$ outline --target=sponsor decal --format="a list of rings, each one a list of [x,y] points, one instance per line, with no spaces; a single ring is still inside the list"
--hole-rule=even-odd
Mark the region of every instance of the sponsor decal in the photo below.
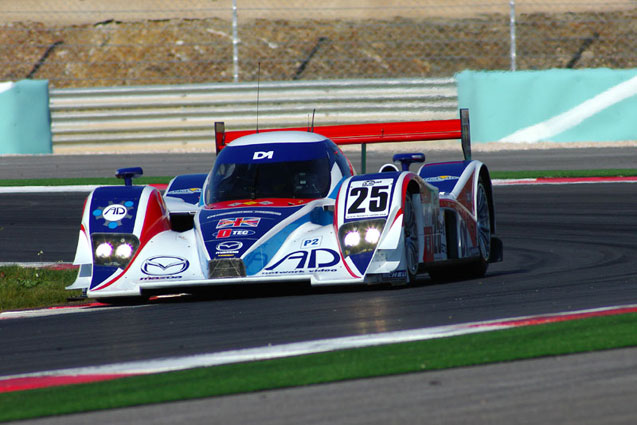
[[[167,195],[175,195],[188,194],[199,193],[203,190],[200,188],[188,188],[186,189],[178,189],[167,192]]]
[[[254,235],[256,232],[252,230],[235,229],[231,229],[222,229],[218,230],[214,237],[218,239],[233,237],[245,237]]]
[[[123,219],[130,219],[134,216],[130,214],[130,210],[134,209],[134,202],[130,201],[127,201],[122,204],[110,204],[104,207],[99,207],[92,211],[92,215],[97,219],[104,219],[104,225],[110,229],[115,229],[121,225]]]
[[[175,276],[145,276],[140,278],[139,280],[142,281],[166,280],[173,280],[182,279],[183,277],[182,275],[179,275]]]
[[[243,243],[238,241],[227,241],[219,243],[215,246],[217,251],[226,252],[231,252],[236,253],[243,245]]]
[[[274,151],[268,151],[266,152],[262,151],[258,151],[253,153],[253,160],[269,159],[273,159],[273,157]]]
[[[287,272],[291,271],[308,272],[322,271],[320,269],[324,269],[332,267],[339,263],[340,257],[338,253],[331,249],[325,248],[317,248],[309,251],[305,250],[294,251],[288,254],[269,267],[264,268],[267,271],[275,271],[280,268]],[[311,270],[313,269],[319,269],[319,270]]]
[[[269,206],[274,204],[274,202],[265,200],[267,201],[250,201],[234,202],[230,204],[228,204],[229,207],[246,206],[253,206],[258,205],[265,206]]]
[[[258,227],[261,218],[257,217],[238,217],[233,219],[220,219],[216,227],[217,229],[221,228],[234,227]]]
[[[391,272],[382,274],[382,278],[385,280],[402,280],[406,279],[407,275],[407,274],[406,270],[398,270]]]
[[[331,273],[339,271],[335,268],[318,268],[320,269],[304,270],[295,270],[273,271],[266,271],[261,274],[265,276],[278,275],[301,275],[311,273]]]
[[[142,274],[143,273],[150,276],[158,276],[163,277],[177,275],[188,269],[189,265],[189,261],[181,257],[171,256],[154,256],[145,260],[141,267]]]
[[[245,210],[240,213],[247,214],[254,214],[269,215],[280,216],[283,214],[279,211],[261,210]],[[211,214],[206,215],[204,218],[208,220],[213,219],[220,217],[237,214],[237,211],[225,211],[227,212],[222,212]],[[226,205],[231,206],[243,205],[247,204],[243,202],[239,202],[235,204]],[[259,202],[259,204],[264,204],[271,201],[262,201],[264,202]]]
[[[427,182],[439,182],[451,180],[458,180],[460,176],[456,176],[442,175],[443,176],[429,177],[423,179]]]
[[[365,187],[377,185],[383,184],[383,180],[367,180],[362,182],[362,186]]]

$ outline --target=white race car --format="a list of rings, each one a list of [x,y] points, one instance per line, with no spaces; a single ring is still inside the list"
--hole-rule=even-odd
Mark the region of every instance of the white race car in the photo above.
[[[202,286],[263,284],[288,281],[318,285],[369,284],[407,284],[414,281],[418,273],[426,272],[435,277],[482,277],[489,263],[502,260],[502,244],[495,236],[495,217],[491,181],[486,166],[470,157],[468,110],[461,110],[460,119],[448,120],[331,126],[301,129],[225,132],[223,123],[216,123],[217,157],[210,173],[175,176],[162,195],[157,187],[132,185],[132,178],[143,173],[140,168],[118,170],[126,185],[99,187],[89,195],[85,205],[74,264],[80,265],[76,281],[67,289],[83,289],[88,297],[111,301],[160,293],[193,291]],[[357,175],[338,144],[450,139],[461,138],[465,160],[422,165],[417,172],[408,171],[411,163],[424,163],[424,154],[395,154],[393,163],[386,164],[377,173]]]

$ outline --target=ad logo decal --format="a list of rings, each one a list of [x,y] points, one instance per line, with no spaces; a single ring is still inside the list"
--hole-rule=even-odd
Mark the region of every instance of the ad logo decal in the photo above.
[[[104,219],[103,225],[108,227],[110,229],[114,229],[122,225],[122,219],[131,219],[134,217],[129,212],[134,209],[135,203],[131,201],[127,201],[122,204],[110,204],[104,207],[99,207],[92,211],[92,215],[97,219]]]
[[[276,269],[283,265],[288,269],[292,266],[296,269],[311,269],[332,267],[340,262],[340,256],[334,250],[326,248],[318,248],[310,251],[300,250],[288,254],[271,266],[264,269],[270,271],[271,271]],[[321,258],[319,259],[319,254]]]
[[[110,221],[118,221],[126,217],[128,211],[126,207],[122,205],[118,204],[114,204],[109,206],[105,208],[102,214],[105,220]]]

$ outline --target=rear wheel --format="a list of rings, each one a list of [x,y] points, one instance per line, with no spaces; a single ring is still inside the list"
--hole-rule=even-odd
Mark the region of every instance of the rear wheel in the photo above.
[[[488,263],[490,259],[492,230],[491,225],[491,216],[489,199],[481,176],[478,186],[476,199],[477,221],[477,239],[480,256],[476,261],[470,264],[467,268],[467,273],[472,277],[480,277],[484,275],[488,267]]]
[[[477,243],[479,250],[479,254],[478,258],[467,260],[459,264],[437,268],[429,270],[430,277],[435,281],[450,281],[471,278],[478,278],[484,276],[487,270],[491,251],[491,239],[492,235],[490,202],[482,176],[480,177],[477,190],[476,201],[476,210],[477,214],[476,233]],[[456,243],[454,240],[450,243]]]
[[[405,200],[403,207],[404,248],[406,263],[406,267],[408,283],[415,281],[419,265],[418,256],[418,227],[415,207],[412,198],[412,194],[406,193]]]

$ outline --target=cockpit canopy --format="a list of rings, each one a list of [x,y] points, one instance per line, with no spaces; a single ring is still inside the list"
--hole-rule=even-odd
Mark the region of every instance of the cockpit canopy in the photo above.
[[[352,175],[351,166],[340,150],[332,141],[314,133],[296,132],[272,132],[251,135],[233,141],[220,152],[209,177],[205,195],[205,204],[236,200],[274,198],[318,199],[328,196],[343,178]]]

